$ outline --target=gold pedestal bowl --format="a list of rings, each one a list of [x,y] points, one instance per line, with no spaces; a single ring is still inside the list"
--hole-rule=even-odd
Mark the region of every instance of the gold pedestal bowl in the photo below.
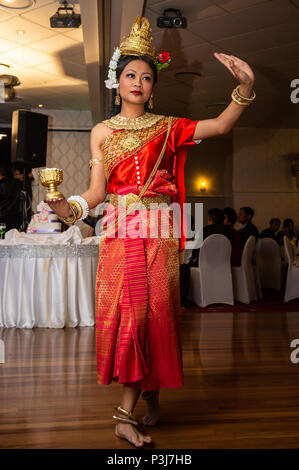
[[[48,188],[48,190],[45,196],[45,201],[54,200],[60,200],[64,199],[64,195],[61,192],[57,190],[57,186],[62,183],[63,179],[63,172],[61,169],[53,168],[46,168],[41,170],[39,174],[40,181],[42,185]]]

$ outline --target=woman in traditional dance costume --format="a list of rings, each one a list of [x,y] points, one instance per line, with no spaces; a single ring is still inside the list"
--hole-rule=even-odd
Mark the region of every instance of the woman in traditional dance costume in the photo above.
[[[238,120],[246,106],[253,101],[255,94],[253,90],[254,75],[249,65],[236,57],[216,52],[215,56],[241,83],[233,90],[231,104],[215,119],[194,121],[184,118],[171,118],[147,112],[152,107],[153,89],[157,79],[157,71],[165,67],[170,60],[168,53],[156,54],[151,41],[151,30],[147,19],[137,17],[130,34],[115,51],[110,64],[106,86],[113,89],[113,117],[94,126],[91,133],[91,176],[90,187],[83,195],[49,203],[58,215],[70,224],[85,218],[89,210],[105,200],[106,192],[111,195],[102,222],[102,229],[106,228],[99,247],[99,260],[96,285],[96,340],[98,383],[107,385],[116,380],[124,386],[121,406],[115,406],[116,435],[127,440],[139,448],[152,439],[141,432],[133,412],[141,392],[147,404],[147,413],[141,421],[146,426],[154,426],[159,420],[159,389],[183,387],[182,348],[180,314],[179,256],[185,246],[185,233],[175,234],[175,215],[166,208],[174,202],[181,211],[185,199],[184,176],[184,166],[187,148],[206,138],[229,132]],[[147,229],[156,225],[158,236],[153,237],[148,232],[135,232],[147,225]],[[141,210],[131,213],[132,203],[141,199],[143,205]],[[169,236],[164,236],[162,218],[167,219]],[[151,209],[150,203],[166,203],[162,209]],[[158,210],[160,215],[153,224],[150,214]]]

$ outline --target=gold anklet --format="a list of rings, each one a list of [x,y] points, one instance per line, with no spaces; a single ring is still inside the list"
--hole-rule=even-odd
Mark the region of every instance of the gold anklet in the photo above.
[[[118,421],[123,422],[129,423],[134,425],[138,425],[139,424],[138,421],[134,415],[130,412],[126,410],[120,406],[114,405],[114,407],[118,412],[123,414],[126,415],[126,418],[125,418],[118,416],[113,415],[113,419]]]

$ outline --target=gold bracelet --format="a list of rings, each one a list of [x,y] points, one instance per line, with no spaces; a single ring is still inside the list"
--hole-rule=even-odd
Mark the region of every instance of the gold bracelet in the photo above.
[[[251,102],[256,98],[256,94],[254,90],[252,89],[250,97],[246,97],[240,94],[239,89],[241,85],[240,83],[235,89],[236,94],[238,97],[239,98],[245,101]]]
[[[247,97],[242,96],[239,92],[239,89],[240,85],[238,85],[233,91],[231,95],[232,100],[236,102],[238,104],[242,106],[246,106],[250,105],[253,100],[255,99],[256,95],[256,94],[253,89],[251,95],[249,98]]]
[[[72,206],[69,204],[72,214],[72,216],[66,218],[62,217],[61,218],[66,224],[70,224],[71,225],[75,223],[77,219],[76,216],[76,214]]]
[[[74,210],[76,216],[76,220],[79,220],[81,218],[83,211],[81,204],[78,201],[74,200],[70,200],[69,203],[70,207]]]
[[[89,162],[89,168],[90,168],[94,165],[96,165],[104,161],[102,160],[104,159],[98,160],[100,159],[90,159]]]

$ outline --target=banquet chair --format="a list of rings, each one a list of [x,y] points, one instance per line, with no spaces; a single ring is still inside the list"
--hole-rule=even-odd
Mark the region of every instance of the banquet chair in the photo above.
[[[292,246],[287,237],[288,236],[284,236],[284,244],[286,256],[288,264],[288,267],[286,283],[284,299],[284,302],[287,302],[291,300],[299,297],[299,268],[293,265],[294,257],[294,251]]]
[[[276,241],[270,238],[264,238],[259,240],[256,246],[256,263],[257,271],[259,275],[261,283],[262,288],[269,288],[274,289],[280,291],[281,287],[281,261],[280,248]]]
[[[263,298],[263,293],[261,279],[260,274],[257,263],[257,256],[259,252],[260,248],[261,239],[259,238],[256,243],[255,246],[253,258],[253,268],[254,272],[255,284],[257,296],[259,298]]]
[[[253,260],[255,245],[255,236],[250,236],[247,240],[243,252],[241,262],[241,266],[232,267],[232,275],[234,295],[234,299],[240,301],[240,302],[249,304],[253,300],[257,300],[257,296],[256,289],[254,271]]]
[[[231,244],[227,237],[221,234],[214,234],[207,237],[202,243],[199,254],[199,262],[198,267],[190,267],[190,274],[189,300],[202,307],[215,303],[221,303],[234,305],[230,258],[231,256]]]

